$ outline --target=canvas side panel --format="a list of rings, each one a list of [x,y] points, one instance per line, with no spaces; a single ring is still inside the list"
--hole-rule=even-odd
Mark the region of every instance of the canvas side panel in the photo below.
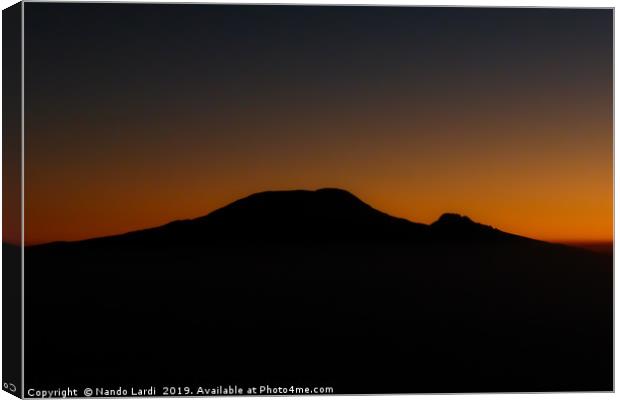
[[[3,390],[22,398],[22,373],[23,369],[22,348],[23,341],[22,306],[22,187],[22,69],[22,3],[20,2],[2,11],[3,31],[2,51],[3,69],[2,79],[3,83],[2,99],[3,103],[2,136],[3,184],[2,188],[3,222],[2,271],[3,285],[3,304],[2,308],[3,336],[2,342]]]

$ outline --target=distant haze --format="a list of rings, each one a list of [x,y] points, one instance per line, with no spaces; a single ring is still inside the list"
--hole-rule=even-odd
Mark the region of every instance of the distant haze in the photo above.
[[[345,188],[379,210],[417,222],[431,223],[445,212],[456,212],[508,232],[548,241],[611,241],[613,232],[612,137],[612,10],[440,8],[81,4],[25,3],[26,243],[89,238],[160,225],[172,220],[202,216],[243,196],[266,190]]]

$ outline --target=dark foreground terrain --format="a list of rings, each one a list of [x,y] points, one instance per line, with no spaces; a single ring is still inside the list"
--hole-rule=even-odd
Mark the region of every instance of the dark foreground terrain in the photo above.
[[[612,256],[533,240],[501,232],[457,215],[445,215],[432,225],[417,224],[378,212],[343,190],[327,189],[317,191],[267,192],[253,195],[196,220],[174,222],[163,227],[106,238],[28,247],[25,252],[26,278],[26,387],[53,388],[63,385],[203,385],[333,386],[335,393],[534,391],[612,391]]]

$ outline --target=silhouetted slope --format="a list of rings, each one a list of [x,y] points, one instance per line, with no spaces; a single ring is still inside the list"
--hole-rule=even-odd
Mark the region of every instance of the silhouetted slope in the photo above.
[[[443,240],[472,241],[504,241],[508,240],[513,241],[533,241],[535,240],[504,232],[493,227],[474,222],[469,217],[451,213],[445,213],[436,221],[430,225],[431,230],[434,237]]]
[[[329,385],[339,393],[612,390],[612,257],[511,235],[450,213],[430,225],[417,224],[381,213],[343,190],[327,189],[315,191],[264,192],[244,198],[206,216],[120,236],[26,248],[27,370],[28,386],[92,383],[106,384],[164,382],[171,385]]]

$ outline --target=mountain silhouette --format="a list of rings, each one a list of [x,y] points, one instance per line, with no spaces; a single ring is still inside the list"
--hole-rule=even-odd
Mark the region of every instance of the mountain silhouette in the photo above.
[[[613,390],[613,303],[612,256],[566,246],[547,243],[507,233],[456,214],[445,214],[429,226],[384,214],[342,189],[322,189],[264,192],[251,195],[197,219],[175,221],[159,227],[109,237],[26,247],[26,326],[46,329],[26,329],[26,386],[55,388],[60,383],[76,386],[161,383],[167,385],[332,386],[336,394],[363,393],[586,391]]]
[[[237,240],[250,241],[319,241],[402,241],[422,243],[441,240],[456,239],[465,241],[491,239],[512,239],[533,240],[500,231],[492,227],[474,222],[469,217],[448,213],[444,214],[434,223],[427,225],[395,217],[375,209],[346,190],[334,188],[324,188],[313,191],[308,190],[270,191],[253,194],[214,211],[205,216],[189,220],[177,220],[162,226],[103,238],[89,239],[83,242],[121,241],[170,244],[175,243],[203,243],[207,240],[216,241]]]

